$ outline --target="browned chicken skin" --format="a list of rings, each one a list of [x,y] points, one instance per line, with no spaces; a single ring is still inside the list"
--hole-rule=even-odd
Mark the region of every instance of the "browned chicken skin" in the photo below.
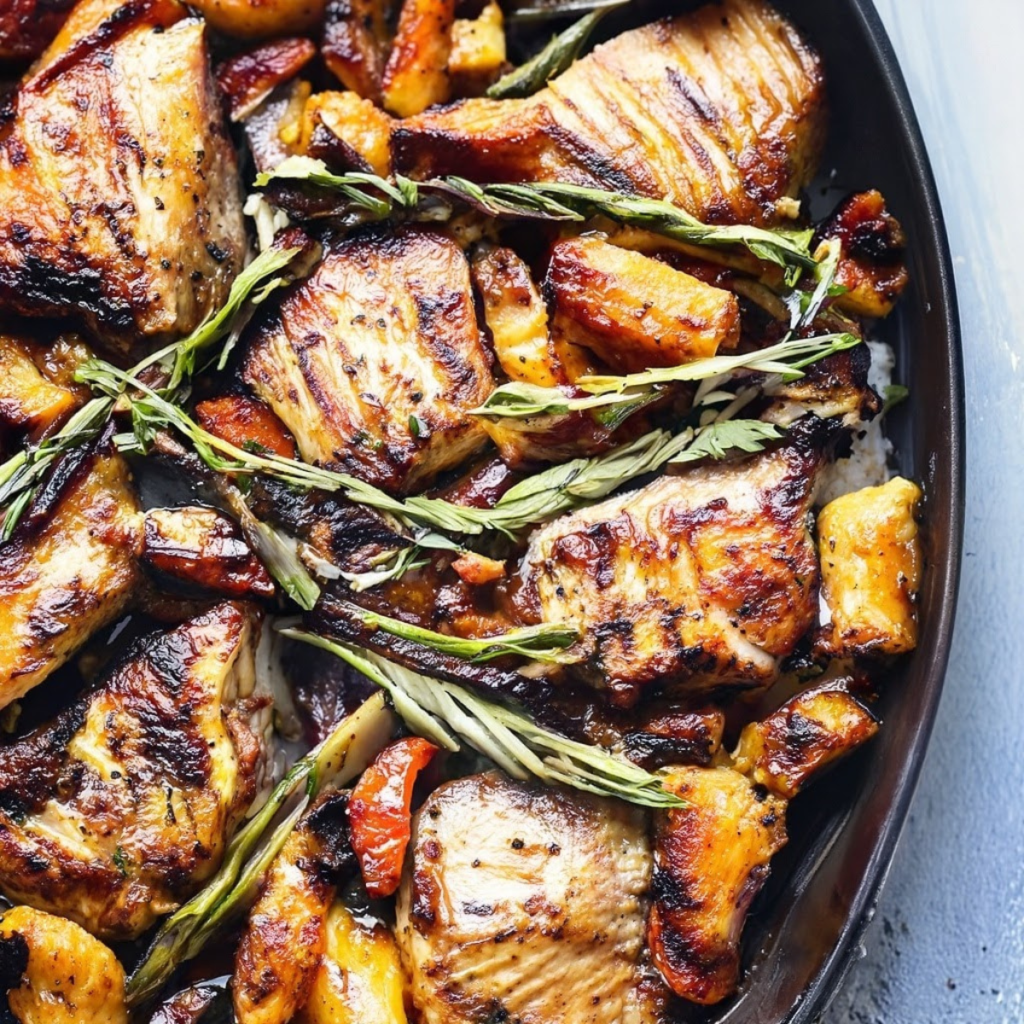
[[[125,353],[146,338],[175,336],[188,332],[223,301],[242,261],[246,244],[234,152],[225,133],[219,98],[209,70],[204,25],[175,0],[123,6],[113,0],[82,0],[57,38],[12,97],[10,113],[0,133],[0,309],[31,316],[73,315],[108,346]]]
[[[525,100],[473,99],[407,119],[395,129],[394,144],[397,169],[425,177],[451,172],[480,180],[557,180],[673,200],[704,220],[758,223],[775,219],[775,201],[795,194],[812,177],[824,130],[824,89],[819,59],[783,18],[760,0],[728,0],[675,19],[667,19],[624,33],[580,60],[538,94]]]
[[[254,635],[259,615],[245,605],[221,604],[172,630],[141,639],[99,685],[62,711],[51,723],[0,748],[0,890],[10,898],[69,917],[101,937],[134,938],[190,895],[218,867],[226,842],[256,794],[262,776],[267,700],[255,694]]]

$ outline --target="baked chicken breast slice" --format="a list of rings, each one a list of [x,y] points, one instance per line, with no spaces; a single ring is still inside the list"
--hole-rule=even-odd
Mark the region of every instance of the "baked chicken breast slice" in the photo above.
[[[532,97],[522,100],[474,99],[405,119],[392,136],[397,170],[423,177],[454,173],[478,180],[519,181],[561,181],[672,200],[703,220],[760,223],[775,219],[778,199],[795,195],[812,178],[824,132],[825,106],[823,75],[818,57],[783,17],[761,0],[728,0],[673,19],[665,19],[623,34],[596,49]]]
[[[115,0],[81,0],[56,39],[12,96],[0,142],[0,309],[29,316],[73,316],[108,347],[125,354],[141,340],[184,335],[224,301],[243,259],[246,245],[235,156],[224,126],[220,99],[209,67],[204,23],[175,0],[125,6]]]
[[[544,1024],[639,1024],[658,1020],[658,997],[645,981],[643,936],[651,869],[651,855],[643,813],[624,804],[517,781],[495,773],[454,780],[436,789],[418,813],[397,906],[397,937],[412,985],[412,1000],[424,1024],[472,1024],[484,1020],[518,1020]]]
[[[562,517],[534,534],[521,566],[522,587],[517,598],[525,619],[571,624],[581,632],[579,673],[592,684],[607,689],[611,702],[630,707],[644,686],[656,681],[698,689],[722,685],[760,687],[775,681],[779,661],[817,621],[819,564],[807,523],[817,473],[824,461],[825,424],[810,417],[793,428],[784,444],[742,461],[711,464],[661,478],[643,488]]]
[[[90,690],[48,724],[0,748],[0,889],[10,899],[66,916],[102,938],[135,938],[193,893],[218,866],[228,839],[257,793],[263,774],[270,702],[255,692],[254,648],[259,617],[251,607],[225,602],[171,630],[140,639],[97,687]]]
[[[58,465],[35,508],[30,508],[10,540],[0,545],[0,708],[18,699],[66,662],[96,631],[112,622],[127,608],[139,579],[137,556],[142,545],[143,519],[125,461],[105,443],[67,458]]]
[[[468,265],[462,251],[451,238],[430,230],[401,229],[385,234],[374,231],[349,238],[332,246],[315,272],[284,299],[278,313],[255,332],[245,360],[244,377],[293,434],[303,459],[334,467],[389,490],[413,491],[427,486],[437,474],[454,467],[486,443],[487,435],[467,412],[483,402],[494,386],[489,360],[475,316]]]

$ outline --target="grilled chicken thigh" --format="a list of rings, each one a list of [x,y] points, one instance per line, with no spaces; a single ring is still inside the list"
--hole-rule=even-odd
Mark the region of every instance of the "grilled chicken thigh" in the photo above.
[[[137,556],[142,543],[143,521],[124,460],[104,441],[99,446],[66,456],[9,541],[0,545],[0,708],[19,698],[70,658],[95,631],[115,620],[127,606],[138,581]]]
[[[475,317],[467,261],[454,240],[429,230],[401,229],[386,235],[374,232],[350,238],[332,247],[313,275],[288,295],[276,316],[257,330],[245,361],[245,378],[292,432],[304,459],[333,466],[389,490],[413,491],[426,486],[438,473],[456,466],[486,442],[486,434],[467,412],[482,402],[494,387],[490,366]]]
[[[6,1000],[11,1016],[3,1018],[25,1024],[126,1024],[125,977],[121,964],[108,948],[72,921],[23,906],[8,909],[0,918],[0,1006]]]
[[[182,335],[222,304],[242,261],[246,244],[234,151],[228,140],[206,50],[204,25],[175,0],[156,0],[148,5],[122,5],[115,0],[81,0],[55,41],[14,94],[0,140],[0,309],[31,316],[73,315],[108,346],[125,353],[143,338]]]
[[[137,936],[192,893],[216,869],[232,831],[258,792],[265,758],[264,732],[269,725],[268,700],[255,693],[254,645],[259,616],[246,606],[225,602],[173,629],[140,639],[103,680],[45,726],[0,748],[0,888],[9,898],[64,915],[101,937],[121,939]]]
[[[472,1024],[484,1020],[516,1020],[547,1024],[639,1024],[658,1020],[657,984],[648,988],[643,969],[643,931],[652,859],[643,814],[627,805],[511,780],[497,773],[454,780],[434,791],[416,816],[412,846],[398,900],[397,935],[412,985],[412,998],[423,1024]]]
[[[582,673],[597,686],[607,687],[612,702],[630,706],[644,685],[658,681],[700,687],[719,685],[763,686],[775,680],[778,663],[816,621],[819,569],[807,522],[817,472],[824,460],[823,435],[829,428],[812,417],[793,428],[785,444],[745,460],[712,464],[661,478],[643,488],[564,516],[535,533],[521,567],[523,586],[518,598],[525,618],[570,624],[581,632]]]
[[[794,194],[811,179],[824,131],[824,88],[819,59],[782,17],[761,0],[727,0],[675,19],[666,19],[623,34],[593,51],[532,97],[522,100],[472,99],[410,118],[397,125],[393,138],[397,169],[425,177],[451,172],[479,180],[528,181],[557,180],[673,200],[703,220],[759,223],[776,218],[775,201]]]

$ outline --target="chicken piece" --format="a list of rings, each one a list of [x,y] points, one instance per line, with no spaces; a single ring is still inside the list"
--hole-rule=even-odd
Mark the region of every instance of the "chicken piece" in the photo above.
[[[386,0],[328,0],[324,22],[322,52],[325,64],[346,89],[354,92],[360,97],[379,103],[389,40],[387,18],[390,5]]]
[[[660,708],[655,704],[621,738],[621,754],[650,771],[669,765],[691,764],[708,765],[721,748],[725,722],[725,713],[716,707],[705,707],[694,710],[683,708]]]
[[[917,642],[917,594],[922,574],[922,556],[915,517],[923,493],[916,484],[898,476],[882,486],[865,488],[833,500],[818,514],[818,528],[823,594],[831,619],[822,628],[816,645],[820,651],[837,657],[858,654],[894,655],[913,650]]]
[[[267,874],[236,951],[232,985],[234,1009],[238,1024],[287,1024],[306,1003],[314,987],[328,944],[326,922],[335,896],[337,880],[355,869],[355,859],[348,842],[347,796],[333,790],[322,796],[290,835]]]
[[[18,61],[35,59],[46,48],[57,33],[75,0],[6,0],[0,12],[0,61]]]
[[[0,333],[0,432],[9,429],[25,433],[33,439],[38,439],[52,427],[58,426],[82,403],[79,389],[56,382],[46,366],[46,351],[44,347],[27,339]]]
[[[382,84],[382,100],[385,108],[400,117],[408,117],[420,113],[435,104],[445,102],[450,96],[451,89],[447,68],[451,47],[456,0],[404,0],[397,31],[384,72]]]
[[[475,19],[457,18],[452,25],[451,47],[447,70],[456,95],[477,95],[483,92],[498,76],[506,63],[506,44],[503,13],[498,3],[490,0]]]
[[[521,566],[522,586],[518,599],[524,619],[572,625],[582,633],[576,650],[585,660],[574,668],[619,706],[632,706],[643,687],[655,681],[692,690],[721,686],[760,687],[775,681],[779,659],[788,655],[817,619],[818,563],[806,522],[829,428],[812,417],[792,429],[786,443],[748,459],[708,465],[661,478],[643,488],[561,517],[534,534]]]
[[[224,515],[210,508],[186,507],[182,508],[154,508],[146,511],[142,561],[163,583],[170,583],[191,593],[211,592],[225,598],[271,598],[275,592],[273,581],[234,523]]]
[[[325,92],[312,95],[307,102],[304,114],[303,137],[300,148],[305,154],[322,159],[332,166],[372,173],[385,177],[391,173],[390,141],[393,119],[368,99],[361,98],[354,92]]]
[[[263,38],[288,33],[308,33],[318,26],[324,15],[326,0],[194,0],[193,5],[200,10],[209,24],[219,31],[241,38]]]
[[[13,95],[0,144],[0,310],[31,316],[74,316],[109,347],[124,355],[142,341],[185,334],[223,303],[246,250],[235,156],[221,117],[221,99],[209,70],[204,25],[175,0],[123,6],[118,0],[81,0],[55,41]]]
[[[152,634],[138,641],[102,680],[46,725],[0,748],[0,889],[9,898],[68,917],[102,938],[127,939],[136,937],[194,893],[218,867],[228,839],[253,800],[262,781],[269,716],[268,699],[255,692],[254,648],[259,616],[247,606],[225,602],[167,632]]]
[[[736,296],[642,254],[612,245],[599,235],[591,235],[559,241],[553,249],[545,287],[553,304],[555,321],[574,342],[586,346],[613,369],[636,373],[648,368],[678,365],[717,354],[719,347],[734,348],[739,339],[740,319]]]
[[[761,0],[730,0],[624,33],[577,62],[535,96],[521,100],[474,99],[412,118],[398,127],[394,138],[396,169],[422,178],[451,173],[482,181],[561,181],[671,200],[702,220],[761,224],[776,220],[776,201],[795,194],[812,179],[825,125],[824,83],[818,57],[781,16]]]
[[[275,40],[231,57],[218,66],[216,72],[217,84],[229,99],[231,121],[245,120],[279,86],[295,77],[316,55],[316,47],[310,40],[301,38],[288,38]]]
[[[125,462],[108,445],[102,445],[66,457],[8,542],[0,544],[0,708],[20,698],[71,657],[94,632],[114,621],[126,609],[138,581],[137,557],[142,544],[143,521]]]
[[[732,756],[733,767],[778,796],[790,799],[798,793],[811,776],[872,738],[878,730],[878,722],[868,709],[844,688],[844,682],[830,681],[798,694],[760,721],[750,723],[742,730],[738,745]]]
[[[344,904],[336,901],[327,915],[324,954],[305,1005],[295,1018],[296,1024],[407,1024],[404,1001],[405,979],[395,939],[389,930],[380,924],[370,925],[358,920]]]
[[[304,460],[329,465],[389,490],[409,492],[428,485],[439,473],[456,466],[485,443],[487,435],[467,412],[482,402],[494,387],[488,359],[476,321],[466,260],[457,244],[446,236],[428,230],[406,229],[352,236],[331,248],[316,271],[283,301],[278,315],[255,332],[245,362],[245,379],[293,433]]]
[[[398,898],[396,932],[406,968],[412,980],[411,998],[424,1024],[474,1024],[485,1019],[534,1021],[546,1024],[638,1024],[659,1020],[657,1000],[643,985],[643,932],[652,862],[643,814],[626,804],[521,782],[493,773],[450,781],[433,792],[416,817],[412,850]]]
[[[685,806],[656,814],[654,850],[653,904],[648,922],[647,939],[653,961],[672,990],[687,1000],[706,1005],[717,1003],[733,992],[740,972],[739,941],[749,905],[769,874],[769,860],[786,842],[784,822],[786,801],[764,793],[743,776],[729,768],[688,767],[672,771],[665,780],[665,788],[683,798]]]
[[[839,239],[842,247],[835,283],[848,289],[834,300],[837,307],[851,314],[879,318],[889,314],[908,283],[909,276],[904,259],[906,240],[901,224],[887,209],[884,198],[875,190],[849,196],[820,228],[816,237],[820,240]]]
[[[78,925],[66,919],[38,911],[26,906],[19,906],[5,911],[0,919],[0,986],[5,991],[10,1013],[5,1019],[27,1024],[127,1024],[124,970],[112,952]]]
[[[802,378],[781,384],[771,390],[771,403],[761,414],[761,418],[785,427],[809,412],[823,419],[839,419],[845,427],[854,428],[876,416],[882,408],[881,399],[868,383],[872,355],[867,344],[861,344],[806,366]]]

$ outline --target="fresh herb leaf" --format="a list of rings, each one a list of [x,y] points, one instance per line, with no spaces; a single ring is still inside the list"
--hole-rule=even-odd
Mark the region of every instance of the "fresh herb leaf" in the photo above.
[[[672,459],[670,464],[681,464],[706,458],[723,459],[732,451],[740,451],[750,453],[761,451],[767,441],[774,440],[782,436],[781,428],[766,421],[745,419],[711,423],[696,430],[694,440],[687,448]]]
[[[883,406],[880,415],[884,416],[893,408],[901,403],[909,397],[909,388],[903,385],[897,384],[890,384],[885,387],[883,397]]]

